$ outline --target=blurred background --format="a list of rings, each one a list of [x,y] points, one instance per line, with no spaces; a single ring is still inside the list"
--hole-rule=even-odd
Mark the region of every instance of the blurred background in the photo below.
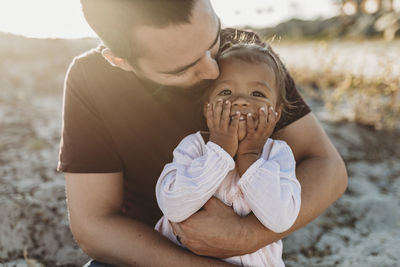
[[[283,0],[279,1],[257,0],[211,0],[224,26],[252,29],[258,32],[279,54],[296,80],[299,89],[344,159],[349,173],[349,186],[345,194],[318,219],[284,240],[284,258],[287,266],[398,266],[400,246],[400,102],[400,0]],[[74,56],[98,45],[98,41],[81,14],[79,0],[0,0],[0,266],[81,266],[87,259],[76,245],[69,231],[64,189],[63,175],[56,171],[62,112],[62,90],[65,73]]]

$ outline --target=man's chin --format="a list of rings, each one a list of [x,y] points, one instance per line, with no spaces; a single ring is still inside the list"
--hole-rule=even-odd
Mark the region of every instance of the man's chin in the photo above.
[[[148,78],[140,75],[137,75],[138,78],[143,82],[153,87],[175,88],[177,88],[176,89],[192,91],[193,90],[204,89],[208,87],[212,84],[213,80],[202,80],[194,84],[186,85],[167,85],[159,83]]]

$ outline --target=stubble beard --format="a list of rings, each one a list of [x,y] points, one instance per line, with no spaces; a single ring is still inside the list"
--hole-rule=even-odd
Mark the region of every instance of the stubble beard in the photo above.
[[[203,92],[212,85],[212,84],[214,80],[202,80],[192,85],[184,87],[185,86],[170,86],[161,84],[154,81],[139,73],[134,74],[147,86],[151,88],[163,89],[167,89],[179,92],[179,93],[188,94],[198,93]]]

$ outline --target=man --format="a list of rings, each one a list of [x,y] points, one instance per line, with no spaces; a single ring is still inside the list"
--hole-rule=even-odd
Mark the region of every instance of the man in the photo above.
[[[221,30],[220,23],[208,0],[161,0],[155,1],[133,0],[82,0],[83,11],[87,20],[106,45],[76,58],[69,69],[65,85],[64,98],[64,116],[59,165],[59,170],[65,172],[67,199],[72,233],[80,246],[89,256],[101,262],[121,266],[230,266],[218,259],[252,252],[287,235],[311,221],[320,214],[344,192],[347,184],[347,174],[342,160],[324,132],[297,92],[292,82],[287,85],[288,97],[295,102],[294,117],[284,118],[273,138],[285,140],[291,147],[297,161],[297,176],[302,186],[302,208],[295,224],[287,233],[277,234],[267,229],[252,215],[240,218],[227,206],[215,199],[211,199],[203,208],[185,222],[173,226],[178,239],[193,252],[181,249],[153,230],[154,223],[161,215],[156,203],[154,191],[156,181],[165,163],[171,160],[172,151],[182,137],[199,130],[203,125],[197,114],[202,87],[219,75],[218,65],[214,59],[222,42],[235,39],[236,31]]]

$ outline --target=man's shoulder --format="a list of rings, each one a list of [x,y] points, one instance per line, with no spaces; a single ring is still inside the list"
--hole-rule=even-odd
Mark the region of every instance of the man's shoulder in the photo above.
[[[103,57],[102,52],[105,46],[99,46],[89,50],[75,57],[70,65],[67,77],[67,81],[75,82],[80,84],[84,84],[87,88],[91,87],[97,91],[105,90],[113,85],[111,84],[118,81],[119,86],[131,86],[136,84],[136,81],[131,74],[123,70],[113,66]]]
[[[79,55],[74,58],[72,64],[70,65],[78,65],[81,67],[86,67],[95,68],[103,65],[107,67],[107,62],[104,58],[101,53],[104,48],[103,46],[98,46],[96,47],[86,51]]]

